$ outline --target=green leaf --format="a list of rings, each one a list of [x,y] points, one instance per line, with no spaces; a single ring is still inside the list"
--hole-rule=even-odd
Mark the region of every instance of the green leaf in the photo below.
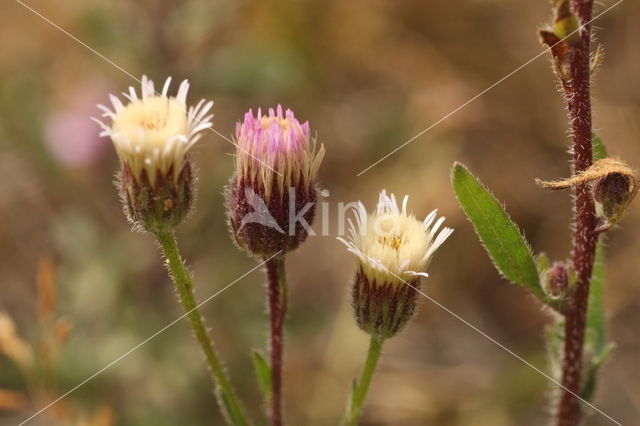
[[[592,153],[594,162],[608,157],[606,148],[604,144],[597,134],[592,133]]]
[[[594,394],[597,382],[597,372],[613,350],[613,344],[608,344],[606,336],[606,322],[604,304],[604,283],[605,279],[604,262],[604,250],[605,236],[602,235],[597,244],[593,271],[591,279],[587,315],[586,338],[585,346],[589,357],[589,364],[587,368],[585,383],[583,387],[582,396],[585,400],[590,400]],[[603,142],[597,135],[593,133],[592,140],[593,159],[595,161],[608,157],[607,152]]]
[[[588,305],[587,314],[587,342],[588,348],[596,355],[600,354],[605,348],[606,344],[604,301],[604,247],[601,239],[597,244],[594,266],[591,280]]]
[[[255,350],[252,353],[252,360],[254,368],[257,378],[259,384],[266,404],[269,406],[271,398],[271,369],[260,352],[261,351]]]
[[[529,245],[514,223],[494,196],[461,164],[456,162],[452,170],[451,179],[458,201],[465,213],[472,223],[480,239],[499,272],[511,281],[527,288],[543,300],[547,299],[541,287],[535,261]]]
[[[592,359],[587,371],[584,385],[581,393],[581,397],[589,402],[593,397],[596,389],[597,381],[597,376],[600,368],[609,357],[615,348],[614,343],[608,343],[600,354]]]
[[[557,315],[555,318],[554,322],[547,327],[546,332],[546,342],[549,353],[549,358],[551,370],[554,378],[560,381],[561,377],[562,358],[564,343],[564,326],[565,322],[563,316]]]
[[[234,405],[232,402],[232,398],[221,386],[216,386],[216,393],[223,406],[225,407],[225,412],[227,416],[229,423],[235,426],[246,426],[246,424],[242,413],[236,410]]]
[[[604,311],[604,241],[605,237],[603,234],[598,240],[591,280],[587,316],[587,347],[596,358],[605,350],[606,344],[605,314]],[[594,161],[607,157],[606,149],[601,139],[595,134],[592,135],[592,146]]]
[[[358,381],[357,379],[353,379],[351,388],[351,392],[349,397],[347,414],[346,418],[348,419],[352,418],[352,413],[354,413],[355,409],[356,409],[355,404],[354,396],[357,391],[358,387]]]
[[[549,269],[551,265],[550,266],[550,261],[545,253],[540,253],[537,257],[536,259],[537,267],[539,274],[541,274]]]

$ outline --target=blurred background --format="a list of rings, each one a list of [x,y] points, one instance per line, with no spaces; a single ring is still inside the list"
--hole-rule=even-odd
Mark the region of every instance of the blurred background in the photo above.
[[[192,80],[191,102],[203,97],[215,100],[215,129],[230,138],[237,120],[249,107],[284,105],[309,122],[328,152],[320,173],[322,187],[330,190],[330,237],[313,237],[289,257],[290,305],[286,345],[286,412],[291,425],[336,425],[342,417],[352,380],[361,370],[368,338],[357,329],[349,307],[349,288],[355,261],[335,239],[337,203],[360,199],[372,207],[381,188],[410,196],[410,206],[419,217],[437,207],[456,232],[437,254],[423,289],[435,299],[541,369],[548,371],[543,335],[550,319],[529,295],[499,277],[458,206],[448,181],[452,161],[462,161],[502,199],[537,251],[544,251],[554,260],[562,260],[570,250],[570,202],[568,194],[538,190],[532,179],[568,176],[566,114],[546,54],[398,152],[360,176],[355,175],[541,51],[535,30],[551,18],[547,1],[465,0],[458,1],[306,0],[69,0],[24,2],[108,58],[111,65],[18,3],[5,0],[0,19],[0,293],[0,425],[15,425],[182,314],[152,238],[129,230],[112,182],[119,164],[112,147],[88,118],[99,113],[95,105],[137,83],[116,67],[161,81],[168,75]],[[428,300],[421,299],[418,317],[403,333],[388,342],[366,407],[365,425],[546,425],[553,384]],[[210,380],[187,323],[181,321],[28,423],[35,425],[222,425],[211,391]],[[610,337],[618,347],[603,370],[595,405],[625,425],[640,422],[640,291],[637,256],[640,250],[640,208],[635,206],[619,228],[608,235],[606,300]],[[595,126],[611,153],[640,167],[640,89],[636,81],[640,71],[640,4],[628,0],[595,22],[607,55],[594,89]],[[199,145],[194,156],[199,169],[199,197],[194,215],[179,230],[179,241],[196,277],[196,295],[203,300],[256,266],[230,242],[225,223],[222,190],[232,172],[233,145],[211,132]],[[267,334],[262,271],[254,271],[202,308],[240,396],[260,425],[261,403],[250,362],[250,349],[264,347]],[[603,416],[592,414],[587,425],[610,425]]]

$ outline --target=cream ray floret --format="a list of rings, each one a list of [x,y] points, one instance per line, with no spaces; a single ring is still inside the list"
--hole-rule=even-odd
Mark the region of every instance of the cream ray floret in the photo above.
[[[347,239],[337,238],[347,246],[349,251],[356,255],[363,272],[371,281],[375,281],[380,285],[386,283],[399,284],[404,280],[413,280],[418,276],[427,276],[426,270],[434,253],[451,234],[453,229],[445,227],[438,231],[446,218],[441,217],[436,220],[437,210],[432,211],[423,221],[419,221],[414,215],[407,212],[408,195],[404,197],[401,208],[398,204],[394,195],[388,196],[384,189],[380,194],[376,210],[369,215],[362,203],[358,202],[354,209],[355,223],[349,218],[349,234]]]
[[[112,108],[102,105],[97,105],[103,112],[102,116],[111,120],[110,125],[98,119],[93,118],[102,128],[100,135],[110,137],[121,161],[129,167],[133,176],[138,180],[146,170],[150,183],[154,182],[158,171],[165,175],[173,166],[174,178],[178,176],[182,168],[186,154],[202,135],[202,131],[211,127],[213,114],[207,114],[213,105],[212,101],[207,102],[203,99],[195,106],[187,107],[186,99],[190,83],[186,80],[182,81],[175,97],[168,95],[171,77],[167,78],[160,94],[156,92],[153,81],[143,76],[141,82],[141,96],[139,97],[134,88],[129,86],[129,93],[122,93],[129,103],[124,104],[117,96],[109,95]]]

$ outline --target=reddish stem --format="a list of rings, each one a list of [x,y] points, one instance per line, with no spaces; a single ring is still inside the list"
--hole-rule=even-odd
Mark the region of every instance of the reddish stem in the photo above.
[[[270,353],[271,379],[271,426],[282,426],[282,380],[283,358],[283,322],[285,314],[284,309],[284,295],[280,293],[282,289],[281,281],[284,277],[280,276],[283,271],[283,266],[284,258],[280,257],[276,257],[266,261],[266,266],[268,278],[268,297],[270,320],[270,345],[271,349]]]
[[[594,204],[588,184],[582,184],[576,187],[574,203],[575,230],[573,252],[573,265],[576,271],[577,283],[565,316],[565,325],[564,356],[562,368],[562,383],[565,388],[559,402],[557,416],[557,426],[578,426],[581,419],[580,400],[575,396],[581,394],[583,363],[583,352],[590,282],[594,261],[597,235],[594,231],[597,223]],[[575,174],[585,170],[592,164],[592,134],[590,80],[590,56],[591,26],[587,24],[592,18],[593,0],[571,0],[571,9],[580,22],[585,24],[580,34],[580,39],[572,46],[570,64],[570,81],[565,92],[573,132],[573,160]]]

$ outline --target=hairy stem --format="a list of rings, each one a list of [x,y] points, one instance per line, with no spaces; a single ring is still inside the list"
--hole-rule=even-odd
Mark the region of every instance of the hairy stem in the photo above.
[[[282,403],[282,382],[283,360],[283,324],[286,313],[286,277],[284,260],[284,256],[277,256],[266,261],[266,266],[268,278],[268,290],[267,288],[270,322],[270,343],[271,389],[271,426],[280,426],[283,424]]]
[[[581,395],[583,364],[583,353],[590,282],[593,266],[597,239],[595,207],[588,184],[581,184],[575,189],[574,208],[575,231],[573,247],[573,264],[577,277],[577,283],[565,315],[564,346],[564,354],[562,366],[562,384],[566,388],[561,395],[557,412],[557,426],[576,426],[580,424],[581,418],[580,401],[574,394]],[[592,18],[593,0],[571,0],[571,9],[580,22],[586,24],[580,31],[580,38],[573,47],[570,62],[570,82],[565,92],[570,116],[573,136],[573,162],[576,174],[586,169],[592,164],[592,135],[590,77],[590,57],[591,27],[588,23]]]
[[[168,267],[176,287],[182,305],[190,321],[192,329],[209,365],[214,381],[217,387],[218,401],[222,410],[231,425],[249,425],[236,398],[232,387],[222,365],[215,352],[211,338],[207,332],[201,315],[194,298],[192,277],[181,258],[174,233],[170,231],[156,233],[157,238],[167,261]]]
[[[347,415],[346,425],[351,426],[357,425],[361,414],[366,396],[380,357],[384,341],[384,338],[372,334],[366,361],[363,372],[359,380],[354,387]]]

